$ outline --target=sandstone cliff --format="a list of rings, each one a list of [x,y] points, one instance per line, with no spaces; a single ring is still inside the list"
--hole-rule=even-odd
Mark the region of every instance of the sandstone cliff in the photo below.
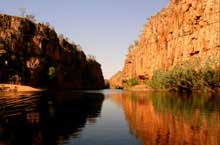
[[[129,52],[125,61],[124,67],[120,76],[115,77],[113,76],[110,81],[110,84],[114,83],[115,81],[121,84],[132,78],[136,78],[140,80],[144,80],[151,79],[154,70],[162,69],[167,70],[171,69],[173,66],[180,65],[186,61],[193,62],[194,58],[199,58],[200,63],[204,63],[212,59],[220,59],[220,0],[171,0],[167,7],[162,10],[157,14],[149,19],[138,41],[137,45]]]
[[[109,82],[110,82],[110,88],[119,88],[117,89],[122,88],[121,81],[122,83],[122,77],[123,73],[122,75],[123,72],[121,71],[119,71],[113,76],[112,77]]]
[[[30,20],[24,18],[0,14],[0,82],[9,83],[19,83],[39,87],[65,88],[66,89],[99,89],[104,87],[104,79],[102,74],[101,65],[97,62],[86,57],[83,51],[78,48],[76,44],[70,43],[65,39],[62,36],[58,37],[56,32],[48,26],[43,24],[36,24]]]

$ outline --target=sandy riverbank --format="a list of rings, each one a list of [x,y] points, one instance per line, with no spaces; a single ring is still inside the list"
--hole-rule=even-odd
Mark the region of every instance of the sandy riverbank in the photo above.
[[[8,84],[0,84],[0,92],[37,92],[45,90],[45,89],[34,88],[29,86],[22,85]]]

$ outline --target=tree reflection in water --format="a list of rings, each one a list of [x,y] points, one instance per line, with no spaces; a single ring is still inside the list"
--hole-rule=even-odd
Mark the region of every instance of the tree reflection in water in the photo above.
[[[220,145],[220,97],[217,95],[208,95],[194,94],[190,95],[173,93],[157,92],[146,93],[142,92],[135,93],[128,92],[121,94],[116,94],[112,95],[112,100],[121,105],[124,111],[130,129],[133,134],[141,141],[143,145],[208,145]]]
[[[80,135],[80,132],[88,120],[91,124],[91,122],[95,122],[97,117],[99,116],[104,98],[103,94],[94,94],[63,92],[46,92],[48,93],[34,94],[0,94],[0,145],[48,145],[63,144],[64,141],[70,137],[76,137]]]

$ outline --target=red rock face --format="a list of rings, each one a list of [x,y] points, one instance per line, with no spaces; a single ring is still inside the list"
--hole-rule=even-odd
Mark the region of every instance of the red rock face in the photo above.
[[[220,0],[215,0],[171,0],[168,6],[162,10],[156,15],[151,17],[147,23],[138,41],[138,44],[128,54],[127,58],[126,58],[121,80],[127,80],[132,77],[149,79],[153,76],[153,71],[159,69],[169,70],[171,68],[176,65],[180,65],[186,61],[192,61],[194,59],[199,58],[201,61],[201,63],[205,63],[209,59],[215,59],[220,58]]]
[[[78,49],[76,45],[70,43],[62,37],[59,38],[54,30],[43,24],[36,24],[29,20],[28,19],[0,14],[0,82],[11,83],[20,83],[33,86],[42,87],[47,87],[69,89],[99,89],[104,88],[104,80],[100,64],[93,59],[93,63],[87,60],[86,56],[83,51]],[[12,80],[16,76],[20,82]]]
[[[120,71],[115,74],[115,75],[111,77],[109,83],[110,81],[110,88],[121,88],[122,86],[121,87],[122,83],[121,85],[122,79],[122,72]]]

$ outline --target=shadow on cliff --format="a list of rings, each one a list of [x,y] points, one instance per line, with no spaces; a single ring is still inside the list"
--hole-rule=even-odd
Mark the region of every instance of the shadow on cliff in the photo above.
[[[69,42],[67,38],[65,38],[61,35],[57,35],[54,29],[47,25],[39,23],[37,24],[25,18],[18,17],[0,14],[0,26],[1,30],[0,41],[0,83],[11,83],[22,84],[36,87],[49,88],[74,89],[104,89],[104,79],[102,73],[101,66],[93,57],[93,60],[89,57],[85,55],[80,46],[74,43]]]
[[[86,122],[95,123],[97,118],[100,114],[104,97],[102,94],[88,94],[65,92],[57,92],[53,93],[49,92],[51,93],[37,94],[30,96],[9,97],[9,96],[4,97],[4,95],[0,100],[1,107],[0,110],[0,144],[6,145],[10,144],[11,145],[53,145],[62,143],[69,138],[76,138],[80,133],[86,123]]]

